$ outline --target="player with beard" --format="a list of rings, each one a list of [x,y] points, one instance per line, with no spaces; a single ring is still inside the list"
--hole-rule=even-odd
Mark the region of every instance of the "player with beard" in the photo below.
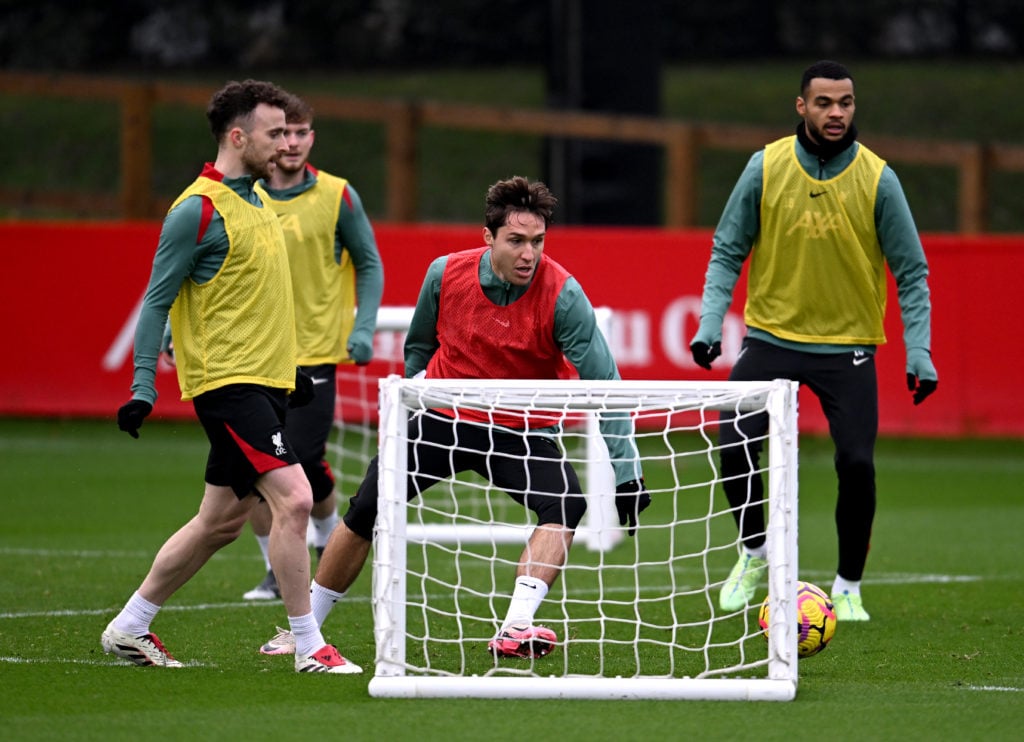
[[[707,369],[720,353],[723,321],[744,262],[750,257],[745,321],[748,331],[729,379],[742,381],[784,378],[799,381],[819,398],[834,443],[838,493],[835,515],[838,535],[838,565],[831,596],[840,621],[868,621],[860,591],[876,506],[874,447],[878,429],[878,395],[874,353],[885,340],[886,265],[895,278],[904,331],[906,382],[916,406],[937,389],[937,375],[930,353],[930,304],[927,261],[907,202],[895,173],[878,156],[856,141],[854,82],[847,68],[833,61],[820,61],[807,68],[802,77],[795,110],[801,118],[795,134],[772,143],[752,156],[730,196],[716,230],[705,281],[699,328],[690,345],[695,363]],[[742,418],[723,412],[720,431],[721,476],[725,493],[741,533],[741,555],[721,590],[719,601],[723,610],[738,611],[750,604],[766,569],[763,485],[759,467],[760,442],[768,427],[767,415]]]
[[[210,442],[203,497],[196,515],[163,543],[142,583],[101,634],[102,649],[141,666],[182,667],[149,628],[161,607],[220,549],[236,539],[259,496],[267,500],[274,514],[269,553],[296,641],[295,669],[299,672],[351,673],[360,671],[325,642],[309,605],[310,566],[305,534],[313,498],[310,485],[283,428],[287,407],[304,405],[313,393],[310,379],[297,371],[294,311],[285,239],[277,217],[254,189],[256,179],[270,176],[273,162],[287,150],[285,109],[288,94],[269,82],[248,80],[229,83],[212,96],[206,113],[217,145],[217,156],[172,204],[163,224],[135,335],[132,398],[117,411],[118,426],[135,438],[156,401],[155,374],[165,323],[170,318],[181,399],[191,401]]]

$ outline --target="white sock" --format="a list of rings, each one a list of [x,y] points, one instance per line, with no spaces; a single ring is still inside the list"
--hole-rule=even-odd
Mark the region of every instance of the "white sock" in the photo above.
[[[288,616],[289,625],[296,641],[296,655],[310,655],[323,647],[326,643],[312,613],[302,616],[294,617]]]
[[[326,618],[335,605],[346,593],[333,591],[320,585],[314,580],[311,584],[310,597],[312,612],[316,620],[318,626],[322,626]]]
[[[161,606],[152,603],[145,599],[136,591],[125,605],[119,614],[111,621],[111,625],[116,629],[137,637],[150,633],[150,626]]]
[[[256,539],[259,545],[264,559],[266,570],[268,573],[272,570],[269,558],[269,534],[265,535],[255,535]]]
[[[766,544],[762,544],[761,546],[752,548],[745,545],[743,547],[744,553],[752,557],[766,560],[767,554]]]
[[[845,593],[851,595],[859,596],[861,581],[853,581],[847,580],[837,575],[832,587],[832,595],[839,595]]]
[[[311,516],[310,521],[313,527],[313,546],[319,549],[325,548],[329,537],[339,520],[336,510],[325,518],[316,518]]]
[[[544,581],[537,578],[526,576],[516,577],[514,590],[505,620],[502,625],[502,629],[514,625],[527,625],[532,624],[535,614],[548,591],[548,586]]]

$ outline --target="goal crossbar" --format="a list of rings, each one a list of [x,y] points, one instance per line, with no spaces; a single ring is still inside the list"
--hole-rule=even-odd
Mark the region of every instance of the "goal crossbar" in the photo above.
[[[461,407],[482,410],[505,408],[524,410],[539,408],[571,408],[577,411],[630,410],[642,407],[651,409],[731,411],[745,412],[765,408],[770,391],[763,382],[706,382],[690,385],[669,381],[621,381],[598,387],[593,381],[567,380],[540,382],[536,380],[474,380],[469,388],[465,379],[422,380],[421,385],[405,387],[402,392],[402,402],[424,409]]]

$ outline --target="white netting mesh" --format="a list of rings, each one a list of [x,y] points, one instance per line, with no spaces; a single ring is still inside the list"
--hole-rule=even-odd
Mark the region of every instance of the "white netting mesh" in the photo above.
[[[791,697],[795,689],[795,651],[786,622],[796,573],[796,464],[795,385],[785,382],[762,384],[635,382],[453,382],[403,381],[395,377],[382,386],[390,401],[383,408],[381,447],[381,502],[374,562],[374,611],[378,643],[377,674],[370,691],[377,695],[534,695],[538,679],[565,681],[541,695],[640,697]],[[495,660],[485,648],[504,618],[520,553],[532,530],[533,514],[479,476],[471,475],[439,483],[404,508],[407,414],[438,406],[544,409],[559,413],[609,415],[628,410],[636,422],[637,440],[653,505],[641,515],[637,537],[624,539],[614,550],[573,549],[566,567],[538,612],[535,620],[555,630],[560,642],[555,652],[540,660]],[[770,579],[780,604],[772,613],[772,644],[765,643],[754,610],[723,612],[718,606],[718,591],[738,555],[737,527],[719,489],[717,429],[720,408],[747,415],[771,412],[762,470],[771,499],[768,528]],[[594,465],[593,427],[575,426],[561,437],[564,457],[581,473]],[[617,521],[608,520],[596,526],[599,535],[623,535]],[[615,497],[607,483],[597,492],[585,490],[590,498]],[[515,533],[514,539],[487,538],[498,531]],[[504,682],[526,677],[530,683]]]

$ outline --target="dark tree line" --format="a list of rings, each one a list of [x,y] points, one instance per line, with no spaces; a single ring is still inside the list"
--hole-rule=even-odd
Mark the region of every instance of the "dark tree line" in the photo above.
[[[28,2],[0,0],[0,68],[31,70],[193,70],[205,67],[356,69],[371,67],[529,65],[544,63],[548,41],[546,32],[555,6],[575,3],[582,13],[607,0],[291,0],[81,0]],[[659,47],[665,61],[744,59],[791,55],[899,57],[1020,57],[1024,51],[1024,4],[1018,0],[865,0],[854,3],[801,3],[759,0],[632,0],[657,5],[661,22],[651,44]],[[628,65],[631,50],[646,40],[624,39],[622,45],[607,50]],[[616,12],[630,13],[630,3],[615,2]]]

